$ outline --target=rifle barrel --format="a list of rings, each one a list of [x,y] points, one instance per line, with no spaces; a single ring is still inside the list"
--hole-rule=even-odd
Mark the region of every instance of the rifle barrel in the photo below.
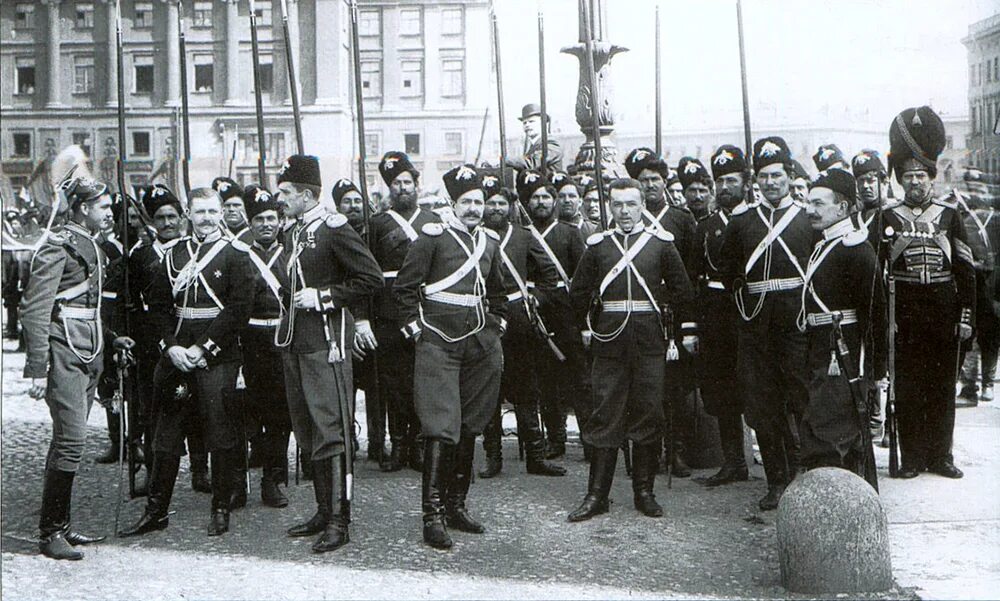
[[[191,189],[190,180],[190,161],[191,155],[190,142],[187,65],[186,58],[186,37],[180,10],[178,10],[179,48],[180,53],[181,97],[182,121],[183,155],[181,164],[182,168],[182,181],[186,196]]]
[[[661,79],[661,35],[660,12],[659,4],[657,4],[655,10],[655,151],[658,156],[662,154],[662,119],[661,108],[662,102]]]
[[[739,52],[741,75],[742,103],[744,126],[744,133],[747,162],[748,166],[752,155],[752,144],[750,114],[749,106],[748,85],[745,50],[745,41],[741,0],[737,0],[737,9]],[[747,201],[752,200],[747,197]]]
[[[500,179],[503,186],[509,185],[506,175],[507,171],[506,161],[507,155],[505,121],[505,114],[503,92],[502,67],[499,40],[499,33],[497,19],[493,4],[491,1],[490,8],[491,20],[492,24],[493,50],[494,67],[496,71],[497,85],[497,93],[499,128],[500,144]]]
[[[280,4],[282,12],[282,22],[287,71],[290,85],[290,93],[293,112],[293,116],[296,139],[298,154],[305,154],[300,111],[296,73],[294,63],[294,58],[292,52],[292,43],[289,32],[287,4],[287,0],[281,0]]]
[[[600,91],[597,85],[597,78],[594,59],[594,44],[588,0],[580,0],[579,5],[584,21],[587,73],[590,79],[591,96],[590,103],[592,123],[591,128],[595,152],[594,165],[594,175],[599,197],[599,206],[601,225],[602,230],[606,230],[608,226],[608,217],[605,202],[605,194],[603,178],[603,158],[599,120],[601,103]]]
[[[266,144],[263,119],[263,109],[259,62],[259,51],[254,0],[249,0],[250,23],[253,65],[254,89],[256,115],[258,150],[258,177],[260,185],[267,187],[266,168]]]
[[[541,122],[541,147],[540,164],[539,169],[544,178],[548,176],[548,166],[547,162],[548,154],[548,125],[549,127],[547,108],[545,78],[544,39],[544,17],[541,8],[541,3],[539,3],[538,14],[537,18],[538,22],[538,49],[540,100]]]

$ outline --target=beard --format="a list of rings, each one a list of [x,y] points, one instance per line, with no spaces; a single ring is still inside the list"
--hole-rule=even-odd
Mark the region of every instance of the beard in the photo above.
[[[494,230],[498,230],[505,226],[508,220],[506,212],[502,211],[487,211],[484,215],[483,220],[483,224],[487,227]]]
[[[390,193],[390,204],[393,209],[399,211],[409,211],[415,209],[417,206],[417,197],[416,191],[408,192]]]
[[[727,209],[731,209],[740,203],[743,199],[742,195],[736,195],[722,189],[716,196],[716,201],[718,205]]]
[[[540,221],[544,221],[550,219],[554,212],[554,206],[547,206],[539,204],[529,209],[532,218]]]

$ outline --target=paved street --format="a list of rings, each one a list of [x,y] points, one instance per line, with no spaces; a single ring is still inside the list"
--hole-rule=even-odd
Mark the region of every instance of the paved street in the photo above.
[[[255,476],[250,506],[233,514],[231,533],[220,538],[205,537],[210,496],[192,492],[185,460],[179,480],[169,529],[137,539],[115,539],[88,549],[84,562],[55,562],[39,557],[35,543],[42,468],[50,424],[44,404],[26,398],[27,383],[19,378],[24,355],[3,353],[2,454],[2,580],[4,599],[195,598],[593,598],[790,597],[780,586],[773,513],[759,513],[755,500],[765,492],[761,472],[752,481],[709,491],[696,482],[713,471],[697,471],[695,480],[674,479],[671,491],[659,477],[656,492],[667,516],[659,520],[644,518],[632,509],[630,485],[620,465],[614,488],[612,513],[582,524],[568,525],[564,517],[580,501],[587,478],[581,450],[574,445],[564,462],[570,475],[554,479],[526,476],[513,438],[506,441],[503,477],[474,483],[469,501],[473,513],[487,525],[485,536],[456,533],[452,552],[436,552],[420,544],[420,477],[411,470],[383,475],[372,462],[359,461],[351,544],[336,553],[314,556],[308,548],[312,541],[287,539],[283,530],[313,514],[314,504],[310,483],[289,486],[290,506],[284,509],[263,508],[259,500],[259,476]],[[899,586],[885,598],[993,598],[1000,585],[1000,410],[983,404],[959,410],[955,455],[967,478],[954,482],[927,474],[909,482],[887,479],[887,452],[877,449],[884,503],[889,517],[894,572]],[[86,458],[77,479],[73,509],[74,525],[87,532],[111,533],[116,503],[117,467],[95,465],[92,458],[106,446],[103,411],[93,410]],[[122,510],[122,523],[137,519],[142,510],[142,499],[128,502]]]

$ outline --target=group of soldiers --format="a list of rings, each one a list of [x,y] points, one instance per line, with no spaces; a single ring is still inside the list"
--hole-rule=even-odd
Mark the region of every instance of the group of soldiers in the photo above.
[[[822,145],[813,158],[820,175],[810,180],[779,136],[758,139],[749,158],[735,145],[721,145],[706,166],[687,156],[673,169],[651,148],[634,148],[623,162],[629,177],[611,178],[603,190],[589,173],[566,173],[535,144],[526,149],[511,183],[496,169],[459,164],[442,176],[450,204],[433,210],[420,206],[421,175],[404,152],[388,152],[378,164],[389,202],[372,215],[355,183],[337,180],[328,210],[317,158],[294,154],[283,163],[274,192],[222,178],[186,193],[186,203],[161,184],[141,188],[134,201],[87,177],[69,177],[57,191],[64,221],[47,234],[34,254],[19,303],[32,396],[46,399],[54,424],[45,473],[40,524],[42,554],[59,559],[80,559],[76,546],[99,541],[70,527],[72,481],[82,458],[91,400],[108,399],[126,376],[135,382],[138,413],[126,433],[115,429],[122,409],[109,402],[110,463],[128,452],[146,466],[144,513],[119,535],[136,536],[165,528],[182,455],[190,454],[193,488],[211,494],[210,537],[229,531],[231,511],[246,505],[247,469],[260,465],[262,503],[287,507],[289,436],[293,431],[304,472],[312,479],[317,511],[288,536],[316,536],[314,552],[332,551],[349,542],[355,449],[354,391],[365,389],[369,458],[387,472],[409,467],[422,473],[422,539],[433,548],[450,548],[452,531],[483,533],[467,504],[477,437],[483,435],[483,479],[502,473],[502,404],[512,404],[529,475],[563,477],[567,415],[574,413],[590,472],[585,497],[567,519],[575,523],[609,511],[609,493],[621,448],[628,448],[635,508],[648,517],[664,515],[653,491],[658,471],[685,478],[690,426],[684,414],[695,394],[718,423],[723,462],[706,486],[748,480],[743,421],[754,430],[768,483],[761,510],[775,509],[786,486],[803,470],[832,465],[853,471],[876,486],[871,431],[884,397],[895,398],[903,479],[928,471],[954,479],[962,476],[951,455],[957,359],[995,295],[977,274],[993,246],[983,223],[992,208],[935,193],[936,161],[946,141],[940,118],[928,107],[904,110],[891,123],[888,161],[865,149],[848,162],[836,145]],[[901,201],[890,199],[890,176],[903,188]],[[984,349],[983,381],[997,359]],[[528,106],[521,118],[536,125],[541,113]],[[983,245],[966,233],[971,220]]]

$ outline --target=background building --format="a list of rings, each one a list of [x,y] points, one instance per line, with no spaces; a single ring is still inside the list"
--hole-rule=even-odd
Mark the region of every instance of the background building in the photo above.
[[[1000,172],[1000,133],[997,129],[997,122],[1000,117],[1000,13],[970,25],[968,34],[962,41],[968,52],[969,75],[968,80],[968,94],[970,121],[969,149],[971,162],[981,169],[995,174]]]
[[[130,184],[137,185],[156,178],[177,186],[181,84],[179,18],[184,21],[190,112],[191,184],[198,187],[227,172],[244,184],[257,180],[257,146],[248,0],[122,0],[126,120],[126,170]],[[491,101],[488,4],[485,0],[399,1],[360,0],[360,29],[370,183],[382,187],[377,171],[378,158],[387,150],[402,149],[411,155],[429,191],[440,187],[440,174],[456,162],[475,159],[482,140],[484,114]],[[104,0],[6,0],[0,4],[0,105],[3,117],[0,156],[5,200],[45,168],[44,161],[69,144],[78,143],[90,152],[97,175],[113,182],[118,151],[115,2]],[[354,116],[348,3],[343,0],[288,0],[290,39],[300,93],[305,151],[319,156],[328,188],[338,177],[356,177],[358,147]],[[265,152],[270,187],[284,159],[296,149],[279,0],[256,1],[265,120]]]

